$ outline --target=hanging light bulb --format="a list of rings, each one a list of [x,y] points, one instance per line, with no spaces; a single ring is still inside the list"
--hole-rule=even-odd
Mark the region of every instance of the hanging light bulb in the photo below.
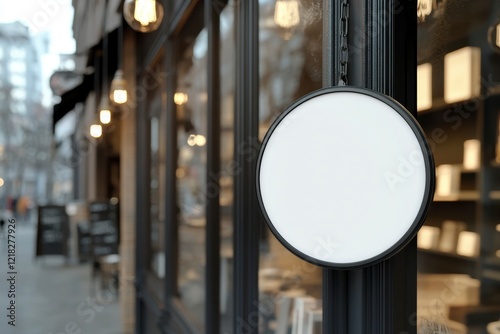
[[[111,111],[108,109],[101,109],[99,115],[101,124],[109,124],[111,121]]]
[[[128,98],[127,90],[126,89],[126,82],[123,76],[123,70],[119,69],[115,72],[115,73],[114,77],[111,83],[110,94],[110,100],[114,103],[119,104],[123,104],[127,102]]]
[[[186,93],[180,92],[176,92],[174,95],[174,103],[178,105],[182,105],[188,102],[188,96]]]
[[[111,109],[108,103],[108,101],[107,96],[103,94],[100,104],[99,109],[99,118],[101,123],[104,124],[109,124],[111,121]]]
[[[102,126],[99,124],[92,124],[90,127],[90,134],[93,138],[97,138],[101,137],[102,133]]]
[[[135,30],[141,32],[150,32],[156,30],[160,25],[163,18],[163,6],[157,0],[126,0],[124,4],[123,11],[125,19],[130,26]]]
[[[431,14],[433,8],[433,4],[434,0],[418,0],[417,3],[417,17],[420,22],[425,22],[425,18]]]
[[[298,0],[277,0],[275,6],[274,21],[276,24],[278,26],[285,29],[290,29],[296,26],[300,23],[299,4]]]

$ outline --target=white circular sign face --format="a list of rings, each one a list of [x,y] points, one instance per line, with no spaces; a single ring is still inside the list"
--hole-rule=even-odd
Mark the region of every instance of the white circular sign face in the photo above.
[[[369,90],[353,87],[334,87],[320,90],[305,96],[286,109],[272,125],[264,139],[257,165],[257,192],[261,209],[268,224],[275,235],[288,249],[298,256],[313,263],[333,268],[348,269],[374,264],[395,254],[413,238],[423,222],[434,193],[434,163],[423,132],[415,120],[402,105],[389,97]]]

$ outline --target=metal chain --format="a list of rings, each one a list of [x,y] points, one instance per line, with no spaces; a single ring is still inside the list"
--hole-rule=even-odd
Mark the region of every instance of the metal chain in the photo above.
[[[347,85],[348,81],[348,68],[349,56],[348,41],[349,19],[349,7],[348,0],[342,0],[341,9],[341,21],[340,56],[339,81],[339,86],[343,86]]]

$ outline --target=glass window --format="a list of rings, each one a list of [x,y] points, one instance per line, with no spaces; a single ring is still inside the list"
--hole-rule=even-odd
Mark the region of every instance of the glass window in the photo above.
[[[166,134],[162,129],[165,123],[165,117],[166,113],[163,107],[162,96],[162,82],[157,81],[162,75],[151,75],[143,86],[148,88],[148,107],[150,130],[150,255],[150,268],[157,277],[163,279],[165,276],[165,247],[164,236],[165,216],[164,212],[165,186],[165,158]],[[151,70],[157,73],[163,69],[159,65],[152,68]]]
[[[464,1],[419,1],[418,14],[417,77],[418,119],[425,132],[434,155],[437,179],[434,200],[424,225],[418,233],[418,318],[419,332],[435,330],[441,326],[443,332],[464,333],[485,333],[488,324],[500,318],[500,153],[499,127],[500,47],[500,7],[497,2],[480,0],[472,2]]]
[[[176,177],[177,203],[179,209],[178,220],[179,241],[178,278],[178,286],[180,299],[200,324],[204,324],[205,292],[205,262],[206,186],[207,163],[206,158],[207,122],[206,57],[206,30],[202,30],[194,39],[186,38],[187,44],[181,55],[178,65],[177,89],[173,99],[176,106],[178,128],[177,139],[178,151]]]
[[[228,4],[220,14],[220,50],[221,118],[220,149],[221,153],[220,194],[221,240],[221,279],[220,283],[221,295],[221,333],[231,333],[233,329],[232,319],[233,315],[233,297],[234,293],[232,281],[233,265],[233,202],[235,169],[234,156],[234,106],[235,84],[235,54],[236,44],[234,38],[234,5]]]
[[[279,0],[259,0],[260,10],[259,50],[260,84],[259,117],[260,121],[259,136],[261,140],[271,124],[290,103],[309,92],[321,88],[322,82],[322,9],[321,2],[310,0],[291,0],[286,2]],[[261,248],[259,271],[259,287],[261,308],[261,333],[283,333],[294,332],[299,329],[293,324],[292,317],[295,307],[306,316],[310,313],[320,313],[322,308],[321,304],[322,286],[322,269],[298,258],[289,251],[276,239],[267,226],[263,226],[261,237]],[[321,317],[317,317],[316,327],[321,327]],[[306,308],[298,308],[303,304]]]

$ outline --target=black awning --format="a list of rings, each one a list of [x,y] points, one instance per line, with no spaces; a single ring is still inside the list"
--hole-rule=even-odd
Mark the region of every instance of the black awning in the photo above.
[[[64,117],[69,112],[74,109],[76,104],[85,101],[89,93],[93,90],[97,80],[102,88],[103,80],[103,75],[99,70],[102,66],[103,59],[102,55],[103,49],[103,39],[99,43],[89,51],[87,66],[92,67],[97,63],[97,71],[98,79],[95,78],[95,72],[89,74],[85,74],[81,83],[77,86],[61,95],[61,101],[53,106],[53,124],[52,129],[54,134],[56,123]],[[116,29],[108,34],[107,75],[107,81],[108,87],[111,83],[111,81],[118,67],[117,42],[118,29]],[[100,92],[97,92],[97,101],[99,101]]]
[[[69,112],[74,109],[76,104],[85,101],[89,93],[94,87],[94,73],[84,75],[82,82],[77,86],[61,95],[61,101],[53,107],[53,126],[52,128],[54,134],[55,128],[56,123],[60,120]]]

